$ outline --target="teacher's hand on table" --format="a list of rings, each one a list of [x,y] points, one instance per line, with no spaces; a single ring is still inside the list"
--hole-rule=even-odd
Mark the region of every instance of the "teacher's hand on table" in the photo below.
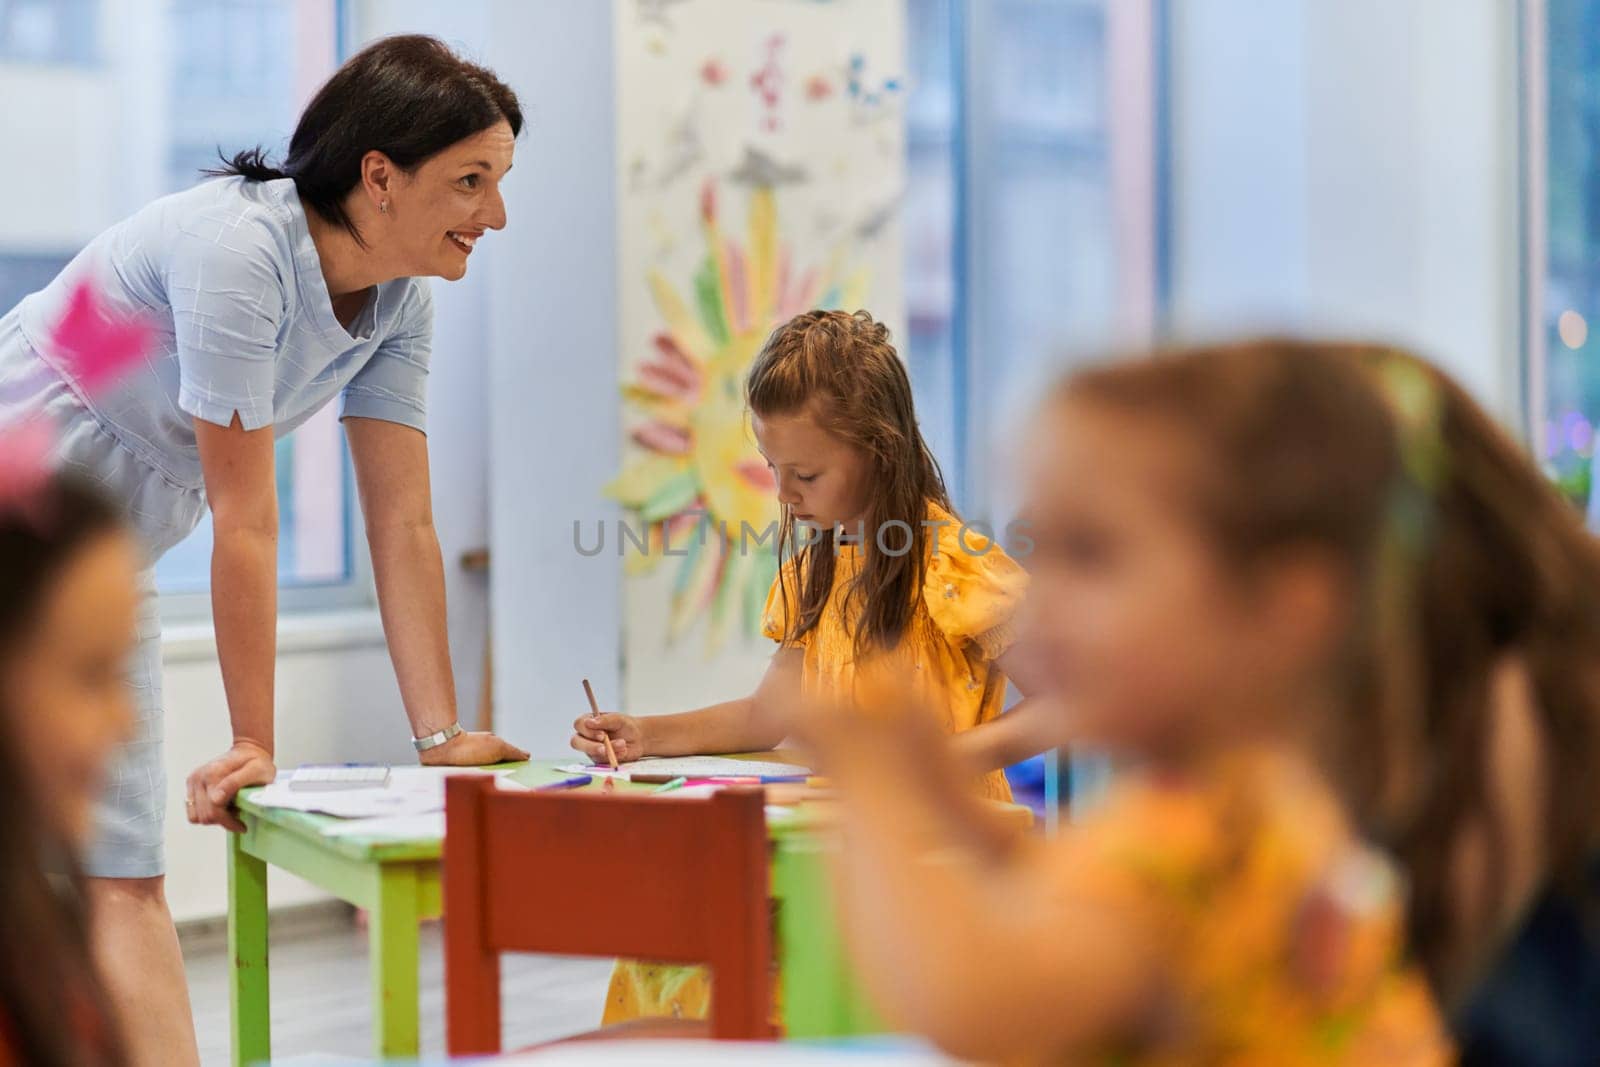
[[[612,713],[598,715],[586,714],[574,722],[575,733],[570,740],[570,747],[588,756],[595,765],[608,763],[608,759],[602,734],[609,734],[618,762],[635,761],[646,755],[641,724],[636,717]]]
[[[194,770],[188,777],[186,784],[186,817],[191,824],[206,825],[221,825],[230,831],[243,832],[246,826],[229,808],[240,788],[268,784],[276,778],[276,769],[271,752],[254,741],[237,741],[226,753]]]
[[[420,753],[419,760],[424,766],[472,766],[527,761],[530,753],[514,746],[490,732],[463,732],[444,743]]]

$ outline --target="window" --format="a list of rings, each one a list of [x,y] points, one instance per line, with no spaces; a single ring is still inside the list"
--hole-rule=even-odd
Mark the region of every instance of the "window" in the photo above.
[[[99,46],[95,13],[99,0],[0,0],[0,62],[26,62],[88,66],[93,64]]]
[[[909,9],[911,88],[908,123],[907,259],[908,361],[922,423],[959,505],[974,515],[995,518],[1000,505],[980,475],[1009,391],[1072,347],[1108,341],[1129,297],[1120,268],[1128,230],[1119,227],[1118,187],[1148,188],[1154,162],[1146,157],[1144,181],[1127,183],[1114,164],[1113,137],[1130,136],[1142,147],[1153,143],[1153,114],[1111,106],[1109,86],[1118,73],[1149,79],[1153,70],[1154,36],[1149,2],[1094,0],[912,0]],[[1147,224],[1131,232],[1149,233],[1154,196],[1133,208]],[[1122,54],[1120,40],[1131,40],[1138,55]],[[1137,283],[1153,290],[1153,277]]]
[[[1153,329],[1156,282],[1156,63],[1158,10],[1153,0],[910,0],[909,11],[908,187],[905,204],[908,335],[905,352],[922,426],[962,514],[1004,526],[1008,509],[983,474],[1012,396],[1065,352],[1128,338],[1130,324],[1146,338]],[[1056,793],[1054,760],[1036,760],[1010,771],[1020,796],[1042,785],[1047,812]],[[1095,768],[1074,766],[1074,782]]]
[[[48,167],[12,169],[0,213],[0,310],[47,283],[86,240],[156,197],[193,185],[220,154],[259,144],[280,157],[302,104],[335,66],[343,5],[333,0],[167,0],[151,9],[87,0],[0,0],[0,98],[35,102],[0,113],[0,133],[11,157],[49,160]],[[351,538],[352,494],[336,411],[330,407],[276,445],[280,506],[280,576],[286,608],[328,606],[366,597]],[[210,520],[160,562],[156,574],[170,614],[204,613],[209,574]]]
[[[1530,262],[1537,290],[1530,294],[1530,387],[1536,448],[1547,472],[1574,505],[1586,510],[1592,525],[1600,525],[1600,495],[1593,492],[1596,424],[1600,417],[1600,337],[1591,336],[1591,325],[1600,325],[1600,47],[1600,5],[1589,0],[1549,0],[1545,5],[1529,4],[1536,17],[1542,12],[1544,25],[1531,24],[1543,45],[1530,53],[1548,64],[1541,81],[1548,89],[1540,115],[1537,96],[1531,100],[1529,151],[1543,155],[1530,169],[1534,175],[1543,170],[1545,182],[1530,181],[1530,208],[1537,211],[1543,199],[1542,218],[1530,218],[1536,257],[1542,245],[1543,263]]]

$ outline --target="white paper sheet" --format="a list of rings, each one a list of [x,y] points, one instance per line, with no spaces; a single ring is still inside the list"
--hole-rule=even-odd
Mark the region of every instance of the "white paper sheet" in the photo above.
[[[680,776],[688,778],[713,777],[736,777],[806,776],[811,773],[807,767],[773,762],[762,762],[715,756],[691,756],[693,757],[647,758],[622,764],[615,773],[607,766],[595,766],[577,763],[561,766],[560,770],[576,774],[588,774],[601,777],[626,776],[631,773]]]
[[[498,772],[477,768],[413,767],[392,767],[389,784],[382,788],[320,792],[290,790],[288,775],[256,792],[251,799],[260,806],[317,813],[348,819],[411,816],[444,810],[445,778],[457,775],[504,775],[509,772]]]

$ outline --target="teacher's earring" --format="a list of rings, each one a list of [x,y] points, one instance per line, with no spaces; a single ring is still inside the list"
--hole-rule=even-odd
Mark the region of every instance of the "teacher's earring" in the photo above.
[[[387,213],[388,207],[388,202],[383,200],[380,204],[380,213]]]

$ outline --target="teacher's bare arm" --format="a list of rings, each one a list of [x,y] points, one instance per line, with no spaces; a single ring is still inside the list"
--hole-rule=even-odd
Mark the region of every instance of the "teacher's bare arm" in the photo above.
[[[226,807],[240,787],[272,780],[274,741],[274,676],[276,647],[278,515],[272,427],[244,430],[237,415],[227,428],[197,418],[194,423],[201,466],[212,518],[211,595],[216,641],[233,736],[229,752],[196,770],[189,778],[187,799],[191,821],[243,828]]]
[[[441,553],[433,519],[427,440],[421,431],[389,421],[352,417],[343,421],[353,460],[386,638],[413,735],[421,738],[457,722],[456,693],[447,640],[445,580]],[[490,763],[526,759],[528,754],[487,733],[465,733],[423,754],[423,762],[459,765]]]

